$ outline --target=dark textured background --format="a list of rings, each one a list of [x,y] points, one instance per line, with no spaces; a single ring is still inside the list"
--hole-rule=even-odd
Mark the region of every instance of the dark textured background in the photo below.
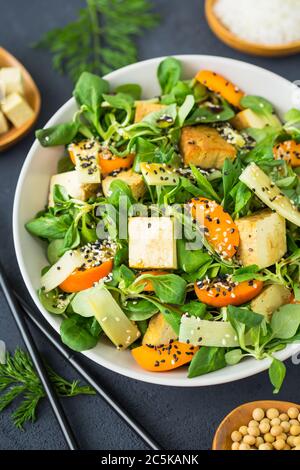
[[[167,449],[206,449],[210,447],[214,432],[220,420],[234,407],[246,401],[272,398],[272,392],[266,372],[245,380],[225,385],[194,389],[180,389],[151,385],[122,377],[86,360],[86,364],[96,373],[99,378],[140,421],[155,435],[157,440]],[[50,117],[71,95],[72,86],[68,79],[58,75],[53,71],[48,53],[31,49],[30,45],[41,37],[45,31],[64,24],[75,17],[76,10],[85,4],[84,0],[0,0],[1,11],[0,20],[0,44],[18,57],[33,75],[42,93],[42,111],[37,126],[42,126]],[[211,54],[235,58],[254,63],[272,70],[291,80],[300,79],[300,56],[273,60],[249,57],[232,50],[214,38],[205,21],[203,11],[203,0],[153,0],[157,11],[163,18],[157,30],[149,32],[139,41],[140,59],[171,54],[197,53]],[[100,399],[95,397],[79,397],[63,401],[65,408],[83,449],[142,449],[143,445]],[[0,155],[0,257],[17,289],[27,295],[18,269],[13,246],[11,222],[14,192],[19,173],[26,155],[33,141],[33,132],[26,139],[5,153]],[[16,431],[11,421],[10,410],[0,413],[0,449],[66,449],[65,444],[47,401],[39,407],[38,422],[27,427],[25,432]],[[11,351],[23,344],[4,300],[0,294],[0,339],[4,339]],[[287,365],[287,377],[279,398],[284,400],[299,401],[300,371],[288,360]],[[69,377],[76,377],[72,370],[40,336],[36,335],[40,351],[59,372]]]

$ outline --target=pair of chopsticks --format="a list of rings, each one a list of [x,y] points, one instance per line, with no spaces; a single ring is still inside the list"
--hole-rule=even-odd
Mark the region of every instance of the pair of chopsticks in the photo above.
[[[44,365],[24,317],[26,316],[45,336],[54,346],[59,353],[66,359],[81,376],[82,378],[94,388],[97,393],[142,440],[146,444],[148,448],[160,451],[161,447],[145,429],[117,402],[103,386],[98,383],[73,354],[73,351],[63,345],[57,335],[51,330],[47,324],[36,317],[32,312],[32,310],[20,296],[13,291],[3,268],[0,263],[0,284],[6,300],[20,332],[43,386],[55,416],[68,446],[70,450],[76,450],[80,448],[60,402],[54,391]]]

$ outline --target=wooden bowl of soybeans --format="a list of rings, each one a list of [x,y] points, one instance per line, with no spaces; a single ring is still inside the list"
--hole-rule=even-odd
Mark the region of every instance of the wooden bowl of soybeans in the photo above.
[[[300,450],[300,405],[294,403],[279,401],[265,400],[267,401],[257,401],[241,405],[228,414],[219,426],[214,437],[212,449],[215,450]]]

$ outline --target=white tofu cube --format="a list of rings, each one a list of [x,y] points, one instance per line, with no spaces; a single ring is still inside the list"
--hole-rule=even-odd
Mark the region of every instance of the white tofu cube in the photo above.
[[[16,67],[4,67],[0,69],[0,81],[2,81],[5,85],[6,90],[6,94],[16,93],[23,94],[24,94],[24,88],[23,83],[22,74],[20,69]]]
[[[99,164],[98,163],[98,158],[100,151],[101,147],[99,142],[95,140],[91,139],[89,140],[84,140],[76,144],[74,143],[70,144],[68,150],[73,155],[75,162],[76,170],[78,173],[79,182],[83,183],[100,183],[101,180]]]
[[[3,113],[0,110],[0,134],[2,134],[8,131],[9,130],[9,126],[7,121]]]
[[[15,127],[19,128],[34,116],[34,112],[24,98],[16,93],[14,93],[7,96],[2,102],[2,111]]]
[[[244,217],[235,221],[240,233],[240,246],[237,254],[243,265],[246,266],[256,264],[262,269],[270,266],[277,262],[283,257],[287,250],[286,231],[286,226],[285,219],[276,213],[267,209],[250,216]]]
[[[142,269],[177,269],[177,264],[176,243],[174,225],[173,219],[169,217],[130,217],[128,222],[129,242],[129,266],[133,268]]]
[[[1,80],[0,81],[0,102],[5,98],[6,94],[6,89],[5,82]]]
[[[76,171],[67,172],[51,176],[50,186],[49,199],[48,203],[49,207],[54,206],[53,194],[54,186],[56,185],[60,185],[64,187],[70,197],[84,201],[99,191],[100,185],[98,184],[84,184],[79,181],[78,174]]]

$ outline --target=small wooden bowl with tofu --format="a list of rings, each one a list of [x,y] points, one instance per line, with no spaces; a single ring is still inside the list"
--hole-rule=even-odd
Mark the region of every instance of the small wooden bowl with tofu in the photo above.
[[[7,51],[0,47],[0,139],[0,153],[17,142],[28,133],[36,121],[40,111],[41,103],[40,93],[34,81],[29,73],[19,61]],[[5,81],[9,79],[7,74],[1,81],[1,69],[5,71],[14,69],[17,73],[12,78],[13,82],[9,88],[7,94]],[[18,75],[22,83],[22,90],[20,87]]]

